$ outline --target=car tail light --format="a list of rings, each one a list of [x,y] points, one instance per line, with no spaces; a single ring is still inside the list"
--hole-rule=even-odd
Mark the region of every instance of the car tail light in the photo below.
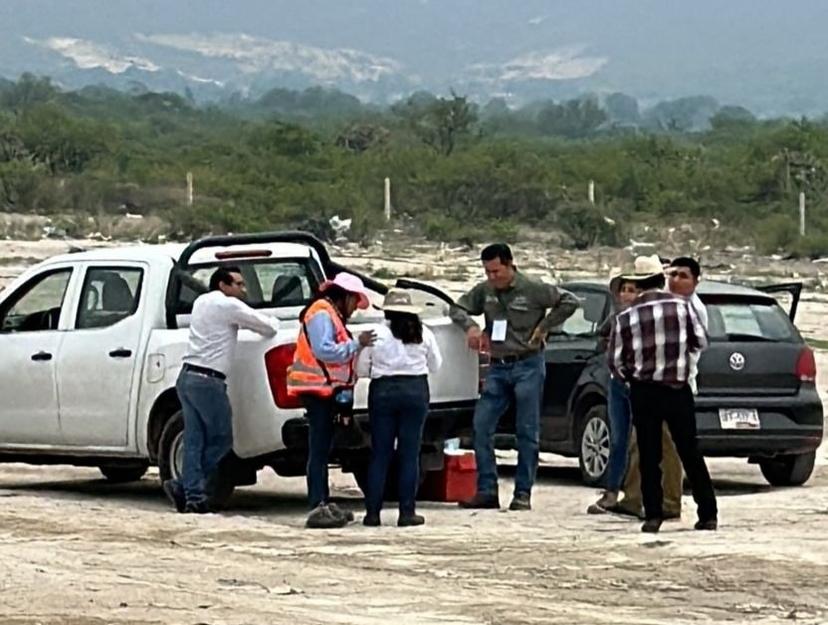
[[[286,409],[303,407],[299,397],[294,395],[288,395],[287,388],[287,375],[289,366],[293,363],[296,345],[292,343],[273,348],[265,354],[265,362],[268,379],[273,399],[277,407]]]
[[[816,365],[813,351],[808,347],[804,347],[801,351],[798,358],[796,366],[796,376],[803,382],[816,382]]]

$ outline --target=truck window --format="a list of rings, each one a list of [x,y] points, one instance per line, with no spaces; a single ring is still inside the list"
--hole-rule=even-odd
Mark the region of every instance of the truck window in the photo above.
[[[247,303],[254,308],[301,307],[308,304],[319,285],[320,280],[309,258],[293,259],[269,259],[227,263],[239,267],[247,285]],[[189,268],[189,274],[204,287],[199,291],[186,282],[182,286],[177,314],[186,314],[192,311],[192,304],[197,296],[207,291],[211,275],[219,265],[217,263]]]
[[[88,269],[84,281],[76,324],[76,329],[104,328],[113,325],[135,314],[138,307],[143,276],[143,270],[135,267],[101,267]]]
[[[70,267],[38,275],[20,288],[4,305],[0,313],[0,329],[4,332],[31,332],[57,329],[63,303],[72,272]]]

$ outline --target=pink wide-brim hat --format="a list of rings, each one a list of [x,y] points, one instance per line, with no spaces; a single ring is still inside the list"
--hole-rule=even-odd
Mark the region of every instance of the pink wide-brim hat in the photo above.
[[[345,272],[341,272],[335,276],[333,280],[328,280],[322,283],[319,288],[320,292],[323,292],[331,286],[335,285],[350,293],[358,295],[359,297],[358,309],[367,309],[370,305],[370,301],[367,290],[361,279],[354,275]]]

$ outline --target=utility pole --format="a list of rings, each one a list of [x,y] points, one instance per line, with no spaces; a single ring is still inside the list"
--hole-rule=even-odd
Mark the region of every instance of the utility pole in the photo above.
[[[590,180],[588,186],[588,199],[591,204],[595,205],[595,185],[594,180]]]
[[[806,208],[805,192],[800,190],[799,199],[799,232],[800,236],[804,237],[806,232],[806,220],[805,216]]]
[[[187,188],[187,205],[191,207],[194,202],[193,177],[192,172],[187,172],[186,176]]]
[[[391,218],[391,182],[389,177],[384,178],[384,210],[385,218],[386,222],[390,222]]]

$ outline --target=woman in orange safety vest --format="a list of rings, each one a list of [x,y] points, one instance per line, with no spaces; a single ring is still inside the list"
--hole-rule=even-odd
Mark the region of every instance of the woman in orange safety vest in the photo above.
[[[338,414],[349,411],[352,406],[355,377],[355,361],[361,349],[374,344],[375,336],[374,331],[362,332],[356,340],[347,329],[346,322],[356,309],[366,309],[370,304],[366,289],[360,279],[348,273],[339,273],[335,278],[322,284],[315,299],[300,315],[301,327],[293,363],[289,370],[287,380],[288,393],[301,397],[306,410],[309,427],[309,454],[307,468],[307,482],[310,511],[306,526],[312,528],[342,527],[353,520],[353,513],[343,510],[329,501],[328,465],[334,430],[334,420]]]

